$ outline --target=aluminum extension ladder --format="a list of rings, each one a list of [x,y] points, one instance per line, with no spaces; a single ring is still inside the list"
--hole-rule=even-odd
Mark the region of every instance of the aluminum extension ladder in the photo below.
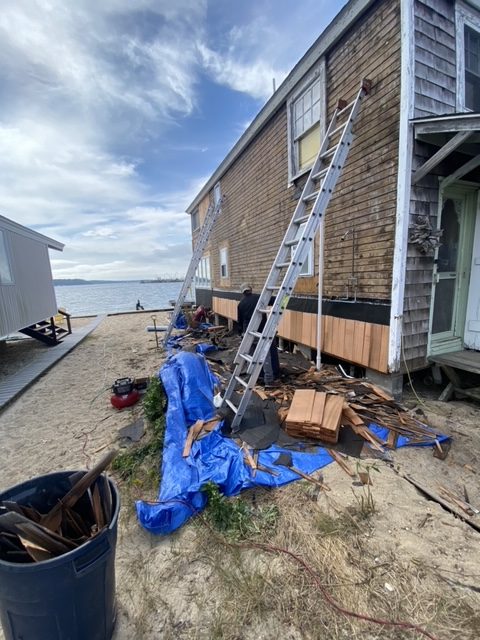
[[[370,81],[364,79],[355,99],[347,105],[345,101],[339,101],[297,205],[276,257],[234,360],[235,367],[224,395],[222,407],[228,406],[235,414],[231,423],[232,432],[238,431],[259,375],[274,339],[281,317],[287,305],[330,200],[335,186],[347,157],[353,139],[352,128],[362,100],[372,87]],[[269,308],[271,296],[276,296],[273,304]],[[267,319],[261,331],[260,326],[263,318]],[[241,396],[235,392],[243,387],[243,392]],[[311,211],[307,212],[312,203]]]
[[[204,221],[195,244],[190,264],[172,314],[171,319],[164,337],[164,345],[166,346],[173,329],[178,316],[185,301],[186,296],[191,286],[210,234],[212,228],[221,210],[222,196],[218,197],[214,196],[214,200],[210,204]]]

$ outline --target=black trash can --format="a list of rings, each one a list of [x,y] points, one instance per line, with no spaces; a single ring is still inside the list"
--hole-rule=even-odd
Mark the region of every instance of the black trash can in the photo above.
[[[0,561],[0,618],[6,640],[111,640],[115,622],[115,554],[120,501],[116,485],[109,479],[112,498],[112,517],[110,525],[98,535],[72,551],[50,560],[25,564]],[[12,500],[24,505],[30,505],[45,514],[72,488],[69,478],[74,471],[54,473],[34,479],[16,486],[0,494],[0,500]]]

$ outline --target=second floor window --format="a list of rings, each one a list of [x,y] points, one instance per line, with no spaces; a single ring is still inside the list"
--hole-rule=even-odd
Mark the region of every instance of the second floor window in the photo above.
[[[464,37],[465,63],[465,107],[476,112],[480,111],[480,34],[469,26],[465,26]]]

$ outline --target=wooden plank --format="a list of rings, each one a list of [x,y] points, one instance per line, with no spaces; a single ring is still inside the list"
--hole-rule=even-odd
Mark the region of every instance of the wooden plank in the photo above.
[[[329,431],[333,433],[338,433],[344,404],[344,400],[343,396],[329,394],[326,399],[322,423],[322,431]]]
[[[413,185],[417,183],[441,162],[464,142],[465,142],[472,133],[471,131],[464,131],[458,133],[445,144],[419,168],[413,173],[412,182]]]
[[[204,420],[198,420],[189,428],[182,455],[184,458],[189,456],[193,442],[203,428]]]
[[[366,323],[358,321],[354,321],[354,336],[353,341],[352,360],[357,363],[363,364],[363,352],[365,335]]]
[[[309,422],[312,414],[312,409],[315,398],[315,389],[297,389],[294,394],[290,408],[286,420],[287,423],[298,423]]]
[[[327,452],[342,469],[346,474],[353,478],[357,475],[349,466],[340,454],[334,450],[327,448]]]
[[[342,412],[344,417],[346,417],[349,422],[356,426],[361,426],[365,424],[363,419],[349,406],[345,404]]]
[[[312,410],[311,419],[311,423],[318,425],[322,424],[327,395],[326,393],[322,392],[316,392],[315,397],[314,404]]]
[[[365,326],[364,339],[362,353],[362,357],[360,363],[366,366],[369,366],[370,351],[371,347],[371,342],[372,324],[366,322]]]
[[[351,320],[345,320],[345,333],[344,350],[345,358],[349,360],[353,360],[354,342],[354,328],[355,322]]]
[[[371,338],[370,347],[369,362],[368,366],[373,369],[378,370],[380,363],[381,339],[381,325],[372,325],[371,332]]]

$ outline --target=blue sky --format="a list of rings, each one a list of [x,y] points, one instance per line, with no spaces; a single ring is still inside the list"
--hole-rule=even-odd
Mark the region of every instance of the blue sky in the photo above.
[[[64,253],[51,252],[54,278],[135,279],[185,272],[190,256],[190,221],[184,210],[272,93],[272,77],[278,85],[344,4],[345,0],[174,0],[4,0],[0,14],[0,214],[65,243]]]

